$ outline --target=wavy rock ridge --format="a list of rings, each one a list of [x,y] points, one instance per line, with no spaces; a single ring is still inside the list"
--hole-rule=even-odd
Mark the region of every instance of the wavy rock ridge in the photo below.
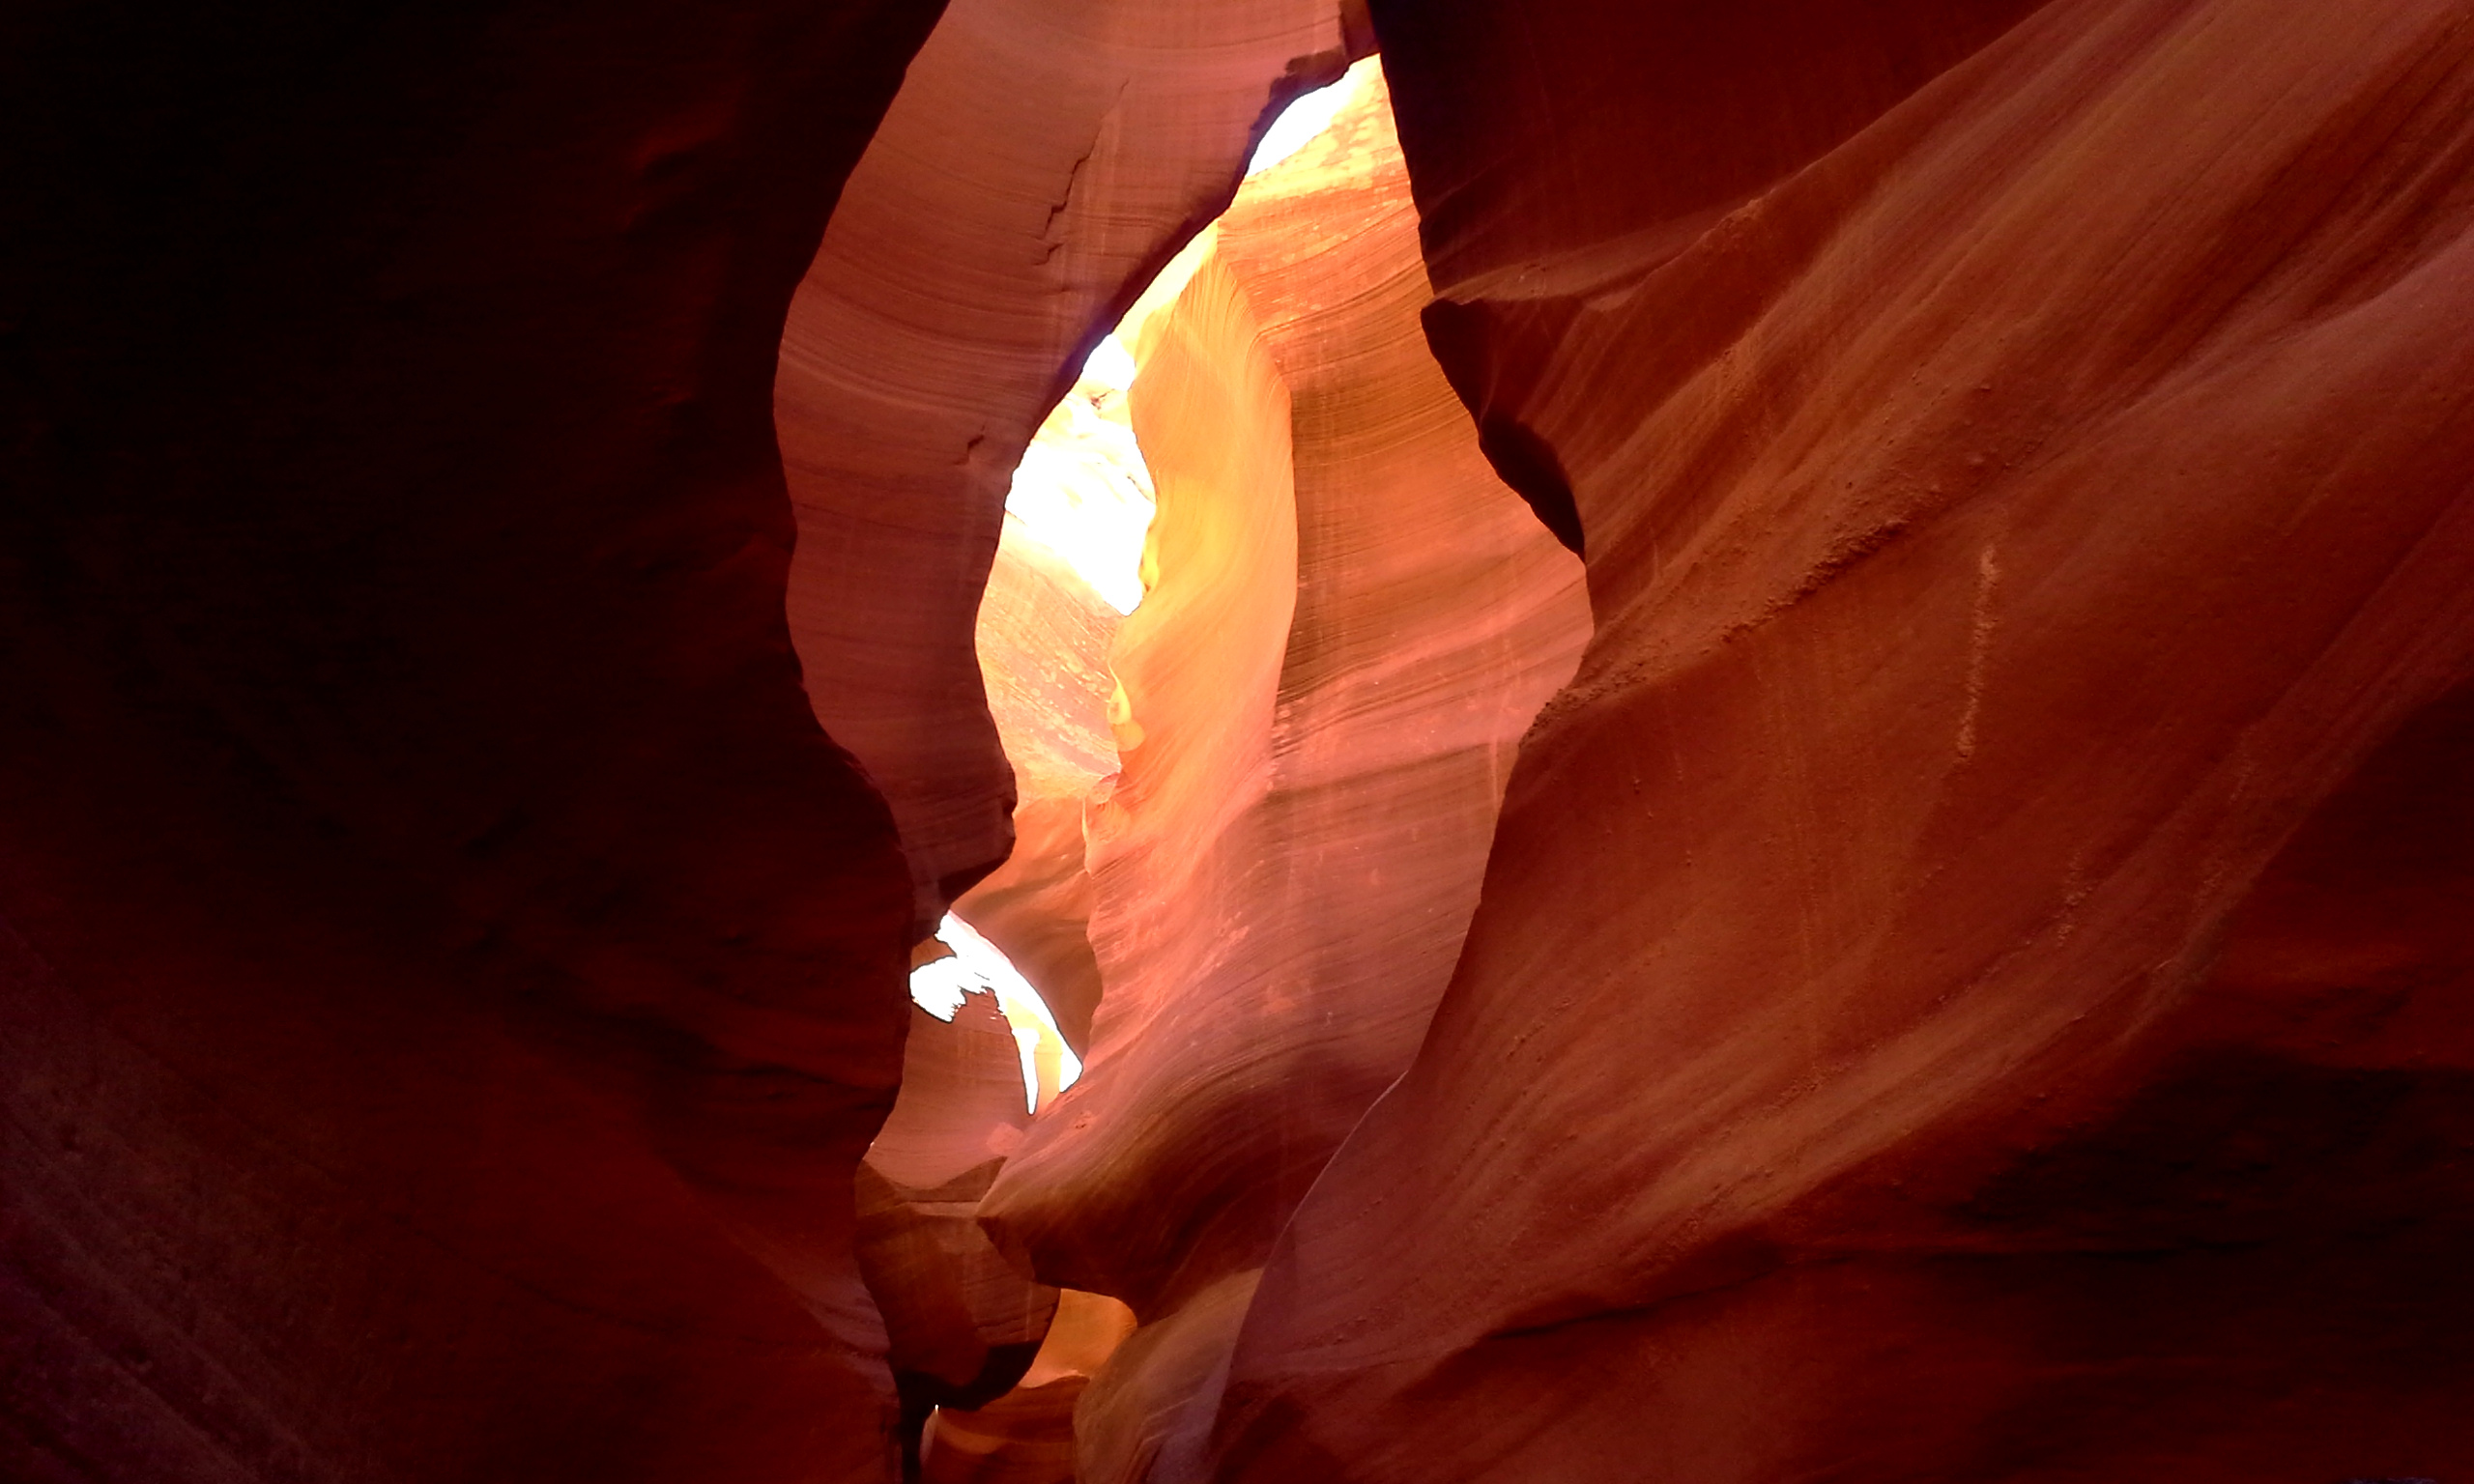
[[[1417,325],[1428,294],[1380,71],[1364,63],[1353,100],[1325,134],[1242,189],[1173,300],[1143,320],[1131,413],[1159,493],[1144,602],[1120,627],[1110,661],[1123,696],[1114,719],[1123,773],[1090,807],[1091,936],[1104,985],[1086,1078],[1030,1134],[983,1207],[983,1219],[1048,1279],[1125,1298],[1145,1323],[1081,1402],[1083,1478],[1137,1478],[1181,1413],[1208,1420],[1208,1385],[1274,1236],[1334,1146],[1407,1059],[1459,944],[1517,736],[1575,659],[1589,622],[1577,568],[1487,468]]]
[[[1690,121],[1645,98],[1630,135],[1570,141],[1571,199],[1473,149],[1461,107],[1517,109],[1520,82],[1469,47],[1511,9],[1378,7],[1439,288],[1435,343],[1482,420],[1520,431],[1578,523],[1598,626],[1587,657],[1523,749],[1468,945],[1413,1069],[1342,1146],[1290,1226],[1249,1311],[1219,1438],[1223,1479],[2338,1478],[2474,1465],[2461,1334],[2474,1292],[2448,1265],[2471,1221],[2466,940],[2430,903],[2465,899],[2463,689],[2474,674],[2473,199],[2462,186],[2474,72],[2464,6],[2390,3],[2335,14],[2265,0],[2074,0],[2046,7],[1928,81],[1898,76],[1921,5],[1868,23],[1866,45],[1781,58],[1776,34],[1700,37],[1745,112],[1812,119],[1784,89],[1812,88],[1827,127],[1741,144],[1678,185],[1616,162]],[[1516,21],[1535,50],[1584,76],[1624,63],[1578,7],[1525,7]]]
[[[0,1479],[1280,1484],[1609,1479],[2421,1484],[2474,1472],[2474,0],[976,0],[176,8],[29,0],[0,62]],[[1007,473],[1107,325],[1235,192],[1233,209],[1139,307],[1130,415],[1158,484],[1144,604],[1129,617],[1004,527]],[[1022,961],[1088,1070],[1029,1118],[1003,1017],[970,997],[949,1024],[902,1004],[903,957],[950,906]],[[1380,43],[1397,123],[1369,90],[1319,144],[1237,191],[1248,145],[1281,100]]]
[[[1338,74],[1349,49],[1336,0],[1249,0],[1209,6],[1135,4],[1117,0],[954,0],[918,56],[836,211],[785,328],[774,407],[800,535],[789,597],[791,626],[820,721],[858,756],[894,809],[913,872],[922,936],[959,894],[1008,857],[1009,770],[985,708],[972,647],[973,618],[999,537],[1006,483],[1042,418],[1070,385],[1075,367],[1159,265],[1228,200],[1252,133],[1289,94]]]

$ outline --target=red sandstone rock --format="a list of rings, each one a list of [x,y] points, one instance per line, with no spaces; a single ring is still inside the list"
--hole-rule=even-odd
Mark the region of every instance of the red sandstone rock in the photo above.
[[[1024,1154],[1064,1137],[1082,1180],[1061,1187],[1052,1158],[999,1184],[984,1213],[1050,1282],[1123,1297],[1142,1311],[1167,1274],[1149,1264],[1133,1282],[1114,1255],[1129,1243],[1152,1244],[1185,1211],[1081,1160],[1091,1141],[1157,1138],[1152,1159],[1116,1165],[1120,1177],[1165,1156],[1194,1170],[1200,1151],[1174,1127],[1175,1110],[1146,1099],[1139,1113],[1092,1110],[1094,1076],[1126,1036],[1177,998],[1216,945],[1183,914],[1227,910],[1233,896],[1224,870],[1263,857],[1256,838],[1217,847],[1231,826],[1251,828],[1252,807],[1268,793],[1271,739],[1281,661],[1297,589],[1286,391],[1263,351],[1233,279],[1207,258],[1155,339],[1147,335],[1134,411],[1160,495],[1145,558],[1158,574],[1141,606],[1121,627],[1111,662],[1124,693],[1113,718],[1124,770],[1109,796],[1093,801],[1089,828],[1099,900],[1094,941],[1107,985],[1082,1083],[1056,1105]],[[1087,1261],[1044,1240],[1051,1233],[1104,1253]],[[1034,1230],[1021,1214],[1025,1192],[1053,1217]],[[1135,956],[1148,939],[1175,957],[1155,966]],[[1127,970],[1137,963],[1158,976],[1138,983]]]
[[[1077,365],[1154,270],[1228,200],[1253,131],[1288,95],[1337,74],[1347,51],[1338,0],[1250,0],[1202,6],[1095,0],[953,0],[852,179],[797,298],[783,341],[775,408],[800,532],[789,606],[817,715],[856,754],[894,807],[917,885],[922,934],[954,897],[1008,856],[1008,770],[986,713],[972,649],[973,614],[997,542],[1005,485],[1035,427],[1070,385]]]
[[[1709,84],[1548,111],[1523,94],[1665,48],[1661,27],[1609,46],[1613,13],[1576,5],[1378,6],[1441,295],[1435,339],[1458,386],[1585,533],[1597,631],[1579,673],[1525,744],[1461,962],[1415,1064],[1332,1159],[1260,1282],[1229,1381],[1217,1474],[1229,1480],[2334,1479],[2474,1470],[2474,1291],[2458,1257],[2474,1232],[2474,1020],[2464,936],[2474,658],[2474,13],[2437,0],[2331,8],[2259,0],[2064,0],[1963,61],[1914,49],[1937,6],[1763,7],[1760,36],[1681,27]],[[1498,70],[1469,40],[1517,31],[1536,66]],[[1573,145],[1549,173],[1510,168],[1520,144]]]
[[[1028,1123],[1020,1060],[1013,1033],[991,994],[969,992],[950,1022],[913,1009],[900,1096],[857,1173],[858,1267],[886,1323],[890,1366],[908,1413],[923,1420],[930,1407],[971,1407],[1002,1395],[1020,1382],[1042,1345],[1057,1294],[1015,1271],[975,1222],[976,1207]]]
[[[923,1478],[931,1484],[1066,1484],[1077,1479],[1078,1411],[1089,1381],[1135,1328],[1134,1315],[1122,1304],[1104,1296],[1069,1290],[1060,1294],[1056,1312],[1039,1352],[1018,1389],[977,1411],[940,1410],[930,1425]]]
[[[843,179],[935,13],[922,4],[103,7],[14,8],[0,76],[9,115],[0,288],[0,1478],[48,1480],[879,1480],[891,1403],[878,1329],[849,1255],[849,1176],[894,1091],[910,896],[888,812],[811,716],[781,610],[791,534],[766,394],[785,309]]]
[[[1087,1477],[1303,1479],[2331,1479],[2467,1470],[2474,841],[2471,20],[2463,0],[1861,0],[1702,6],[1436,0],[1384,15],[1436,285],[1430,336],[1498,466],[1590,561],[1601,632],[1522,756],[1469,943],[1416,1065],[1323,1161],[1414,1042],[1467,915],[1504,756],[1578,611],[1548,549],[1480,471],[1405,320],[1424,295],[1383,152],[1346,149],[1267,180],[1151,346],[1142,401],[1170,492],[1156,602],[1122,637],[1124,779],[1079,856],[1078,776],[1016,753],[1027,849],[988,884],[985,918],[1078,1005],[1105,972],[1091,1073],[1000,1190],[997,1229],[1047,1268],[1136,1298],[1147,1324],[1047,1343],[1021,1388],[936,1425],[929,1477],[1062,1479],[1073,1407]],[[764,397],[786,301],[840,180],[930,16],[914,5],[163,12],[42,6],[3,47],[0,325],[0,1477],[50,1479],[869,1480],[887,1468],[887,1340],[853,1268],[850,1174],[893,1090],[903,936],[1002,853],[1004,783],[964,650],[1010,455],[1135,278],[1211,205],[1284,69],[1327,66],[1340,29],[1314,9],[960,4],[811,272],[774,403],[802,491],[797,673],[781,615],[788,535]],[[930,1372],[990,1378],[973,1288],[911,1241],[1010,1116],[919,1077],[871,1176],[877,1282]],[[1309,168],[1359,232],[1310,243]],[[887,787],[891,811],[812,722],[811,700]]]
[[[1074,1414],[1087,1380],[1078,1375],[1018,1389],[975,1412],[940,1411],[931,1424],[929,1443],[921,1476],[924,1484],[1076,1484]]]
[[[1459,944],[1515,742],[1536,707],[1568,673],[1588,626],[1578,568],[1490,471],[1417,326],[1426,293],[1404,174],[1371,66],[1366,91],[1324,139],[1247,186],[1178,300],[1144,328],[1133,414],[1158,491],[1150,592],[1117,633],[1119,782],[1091,807],[1092,935],[1105,985],[1083,1082],[1037,1123],[982,1210],[1046,1278],[1126,1298],[1146,1324],[1085,1393],[1079,1413],[1085,1480],[1137,1479],[1158,1448],[1208,1429],[1210,1391],[1271,1239],[1330,1151],[1408,1057]]]

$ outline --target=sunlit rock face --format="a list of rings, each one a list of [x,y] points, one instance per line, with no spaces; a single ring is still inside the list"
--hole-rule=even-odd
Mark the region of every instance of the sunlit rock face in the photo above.
[[[1009,475],[1080,360],[1153,270],[1228,200],[1255,129],[1289,93],[1338,74],[1347,55],[1339,0],[1245,0],[1209,6],[1128,0],[953,0],[850,182],[794,303],[783,339],[775,399],[782,452],[800,528],[789,602],[791,626],[818,716],[892,802],[916,883],[918,930],[924,935],[957,895],[1008,857],[1011,773],[987,712],[972,646],[974,615],[998,540]]]
[[[951,913],[938,926],[937,937],[914,950],[915,964],[910,980],[912,1001],[937,1019],[949,1021],[975,996],[991,997],[1016,1046],[1019,1090],[1027,1112],[1049,1105],[1080,1075],[1080,1059],[1065,1042],[1054,1017],[1038,991],[999,950]]]
[[[974,643],[989,705],[1014,777],[1014,847],[1004,864],[957,900],[954,912],[990,939],[1038,989],[1077,1051],[1087,1046],[1090,1017],[1101,996],[1100,971],[1089,946],[1090,881],[1085,867],[1084,800],[1119,764],[1107,712],[1115,683],[1107,659],[1121,618],[1141,599],[1141,554],[1153,508],[1151,483],[1126,411],[1132,354],[1111,339],[1044,422],[1013,476],[1002,533],[978,614]]]
[[[782,609],[791,532],[767,396],[783,314],[840,188],[935,8],[872,1],[113,8],[34,0],[11,8],[0,83],[13,117],[0,171],[0,1476],[13,1484],[496,1480],[759,1484],[887,1478],[892,1398],[880,1328],[851,1259],[851,1178],[900,1073],[911,893],[889,812],[809,711]]]
[[[1349,1136],[1284,1234],[1247,1315],[1215,1443],[1221,1479],[1385,1481],[2449,1478],[2474,1468],[2474,992],[2466,939],[2474,659],[2474,64],[2464,5],[2105,0],[2016,7],[1755,5],[1731,11],[1478,3],[1375,6],[1442,302],[1430,317],[1438,353],[1527,492],[1586,549],[1597,630],[1578,674],[1524,744],[1465,951],[1414,1066]]]
[[[1379,71],[1367,63],[1333,129],[1249,183],[1173,293],[1141,320],[1131,414],[1157,493],[1142,604],[1119,625],[1109,663],[1120,689],[1111,716],[1121,771],[1087,805],[1092,942],[1104,985],[1085,1080],[1034,1127],[981,1209],[984,1222],[1049,1280],[1126,1298],[1145,1323],[1079,1400],[1080,1460],[1085,1480],[1138,1479],[1165,1447],[1194,1453],[1210,1422],[1209,1398],[1271,1241],[1331,1150],[1409,1056],[1458,948],[1518,738],[1538,705],[1568,676],[1589,626],[1579,566],[1492,472],[1418,328],[1427,290]]]

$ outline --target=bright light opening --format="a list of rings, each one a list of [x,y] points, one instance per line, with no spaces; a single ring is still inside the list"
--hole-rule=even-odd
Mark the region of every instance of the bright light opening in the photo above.
[[[1132,346],[1142,321],[1173,299],[1200,260],[1207,242],[1200,238],[1168,266],[1118,327],[1087,357],[1076,384],[1040,426],[1015,471],[1006,501],[1008,538],[1024,537],[1052,551],[1119,614],[1132,614],[1143,597],[1140,557],[1156,503],[1154,486],[1133,432],[1126,403],[1137,368]],[[1297,98],[1276,119],[1248,163],[1248,177],[1280,163],[1325,130],[1355,91],[1355,74]]]
[[[1127,400],[1138,369],[1135,350],[1148,318],[1168,308],[1212,249],[1217,228],[1206,228],[1164,268],[1117,326],[1086,357],[1075,384],[1040,426],[1015,471],[1005,504],[1004,540],[1035,542],[1060,556],[1090,588],[1121,614],[1132,614],[1143,598],[1142,556],[1156,506],[1155,487],[1132,429]],[[1035,1111],[1078,1079],[1080,1060],[1067,1047],[1046,1004],[1002,953],[960,919],[948,913],[936,933],[955,956],[924,965],[911,974],[911,998],[932,1015],[951,1022],[969,992],[993,992],[1018,1042],[1027,1104]],[[1364,66],[1338,81],[1298,97],[1276,118],[1248,163],[1249,178],[1288,159],[1328,128],[1357,89]]]
[[[1027,1108],[1033,1112],[1079,1078],[1081,1062],[1066,1043],[1045,1001],[997,948],[950,912],[940,922],[936,935],[955,955],[921,966],[910,977],[910,996],[922,1011],[950,1023],[970,992],[992,992],[1015,1037],[1021,1061]]]
[[[1133,353],[1112,334],[1091,354],[1076,385],[1043,422],[1016,469],[1006,501],[1009,528],[1051,550],[1120,614],[1130,614],[1141,599],[1140,558],[1155,503],[1151,478],[1136,442],[1124,402],[1136,370]]]
[[[1263,137],[1250,160],[1246,174],[1251,177],[1284,160],[1324,130],[1350,96],[1352,79],[1345,76],[1337,82],[1300,96],[1285,107]]]

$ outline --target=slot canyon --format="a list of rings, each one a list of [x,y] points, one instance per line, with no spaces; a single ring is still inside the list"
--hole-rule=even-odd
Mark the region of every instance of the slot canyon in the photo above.
[[[2474,0],[512,0],[206,6],[24,0],[0,34],[0,1484],[2474,1484]]]

